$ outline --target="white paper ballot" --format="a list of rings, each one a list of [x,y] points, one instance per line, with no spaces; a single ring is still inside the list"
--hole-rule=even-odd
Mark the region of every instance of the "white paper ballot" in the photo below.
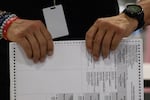
[[[100,60],[95,62],[91,56],[87,51],[85,45],[85,40],[74,41],[54,41],[54,54],[46,59],[45,63],[40,63],[34,64],[31,60],[27,58],[22,50],[18,45],[14,43],[10,43],[10,94],[11,100],[143,100],[143,63],[143,57],[142,41],[138,39],[131,39],[133,40],[123,39],[115,51],[111,52],[109,57],[105,59],[100,58]]]
[[[57,5],[57,6],[45,8],[43,9],[44,19],[45,17],[45,22],[49,32],[51,33],[53,39],[56,38],[69,35],[68,29],[64,13],[62,5]]]

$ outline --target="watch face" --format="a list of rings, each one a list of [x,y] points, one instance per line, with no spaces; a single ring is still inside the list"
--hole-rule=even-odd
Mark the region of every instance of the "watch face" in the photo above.
[[[132,13],[135,14],[133,13],[138,13],[142,11],[142,8],[140,6],[136,5],[128,5],[127,8],[128,12],[129,10],[131,14]]]

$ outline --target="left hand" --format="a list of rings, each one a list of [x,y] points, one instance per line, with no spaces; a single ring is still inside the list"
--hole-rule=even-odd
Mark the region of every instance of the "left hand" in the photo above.
[[[100,55],[101,55],[105,58],[107,57],[110,51],[116,49],[122,38],[130,35],[136,28],[138,23],[136,19],[130,18],[123,13],[121,14],[116,16],[103,18],[98,18],[95,23],[91,26],[89,30],[87,31],[85,39],[86,39],[86,46],[89,52],[93,55],[94,59],[94,60],[98,60]]]

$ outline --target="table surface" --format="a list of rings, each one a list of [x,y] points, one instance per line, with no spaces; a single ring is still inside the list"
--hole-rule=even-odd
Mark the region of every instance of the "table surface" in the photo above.
[[[143,66],[143,74],[144,80],[150,80],[150,63],[144,63]]]

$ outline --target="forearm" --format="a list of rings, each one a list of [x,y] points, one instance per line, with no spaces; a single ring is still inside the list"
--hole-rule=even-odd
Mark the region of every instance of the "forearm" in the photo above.
[[[150,6],[150,0],[142,0],[136,3],[140,5],[141,5],[144,11],[144,17],[145,25],[150,25],[150,10],[149,12]]]

